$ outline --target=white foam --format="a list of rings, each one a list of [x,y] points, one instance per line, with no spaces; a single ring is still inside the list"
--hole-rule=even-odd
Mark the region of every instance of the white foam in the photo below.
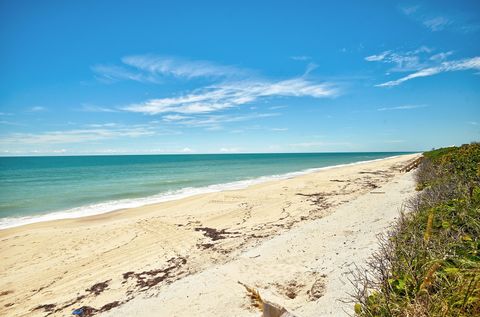
[[[278,180],[287,179],[319,171],[347,166],[357,165],[362,163],[378,161],[399,157],[399,155],[390,157],[329,166],[318,168],[313,168],[300,171],[277,175],[264,176],[253,179],[211,185],[203,187],[189,187],[174,191],[164,192],[151,196],[140,198],[110,201],[78,207],[58,212],[53,212],[41,215],[18,217],[0,218],[0,230],[40,222],[62,219],[69,219],[97,215],[119,210],[138,207],[153,204],[169,201],[176,200],[201,194],[224,191],[242,189],[252,185],[258,184],[273,180]]]

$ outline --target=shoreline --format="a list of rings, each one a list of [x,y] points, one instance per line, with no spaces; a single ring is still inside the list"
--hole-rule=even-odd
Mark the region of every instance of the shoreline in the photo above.
[[[239,282],[255,289],[264,300],[280,305],[296,316],[309,317],[327,316],[340,317],[352,316],[355,307],[348,295],[352,290],[350,273],[365,265],[368,259],[378,247],[377,235],[385,232],[399,215],[405,201],[416,194],[413,173],[406,173],[378,188],[338,207],[335,211],[315,220],[303,224],[265,241],[235,257],[232,261],[212,266],[203,271],[186,277],[167,285],[154,297],[139,297],[100,315],[104,317],[126,316],[147,317],[152,315],[181,317],[198,316],[219,317],[237,316],[254,317],[260,316],[261,312],[252,305],[245,289]]]
[[[245,256],[250,251],[276,237],[281,238],[288,235],[290,231],[312,225],[322,219],[328,220],[343,206],[362,198],[375,206],[377,199],[372,199],[371,193],[378,197],[382,186],[395,183],[406,175],[399,170],[415,158],[419,155],[413,154],[324,170],[295,177],[258,184],[241,189],[203,194],[167,202],[93,216],[36,223],[0,231],[0,280],[4,290],[0,296],[0,314],[11,316],[68,316],[73,309],[84,306],[95,307],[97,315],[119,306],[128,305],[135,300],[148,297],[169,296],[169,285],[180,285],[205,271],[220,267]],[[234,307],[247,315],[255,313],[245,306],[247,301],[242,290]],[[331,225],[332,231],[344,232],[345,219],[341,218]],[[269,253],[295,251],[277,245]],[[394,192],[385,196],[392,201],[398,201],[401,194]],[[264,263],[266,269],[275,266],[278,260],[271,259]],[[304,265],[293,261],[287,267],[297,270]],[[309,274],[299,276],[306,284],[310,283]],[[293,302],[306,304],[304,294]],[[213,295],[222,289],[212,285]],[[223,315],[219,311],[205,316]],[[369,207],[365,206],[361,209],[368,214]],[[167,305],[164,309],[174,309]]]
[[[384,160],[410,155],[417,155],[421,153],[411,153],[407,154],[396,155],[378,159],[368,160],[308,169],[280,174],[267,175],[238,181],[215,184],[199,187],[188,187],[173,191],[169,191],[149,196],[136,198],[107,201],[100,203],[89,204],[60,211],[49,212],[42,214],[20,217],[10,217],[0,218],[0,231],[39,223],[57,221],[57,220],[74,219],[112,213],[124,210],[159,204],[164,202],[180,200],[186,198],[204,194],[243,189],[267,182],[287,179],[331,169]]]

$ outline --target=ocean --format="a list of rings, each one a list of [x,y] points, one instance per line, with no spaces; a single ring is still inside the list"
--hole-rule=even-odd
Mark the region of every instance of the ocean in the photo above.
[[[377,159],[404,154],[404,152],[372,152],[370,153],[312,153],[280,154],[220,154],[89,156],[19,157],[0,157],[0,229],[31,223],[56,219],[80,217],[170,200],[203,193],[242,188],[249,185],[273,179],[286,178],[327,167]]]

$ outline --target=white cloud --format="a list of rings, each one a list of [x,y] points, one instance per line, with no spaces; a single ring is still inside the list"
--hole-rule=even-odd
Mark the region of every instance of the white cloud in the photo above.
[[[159,81],[156,77],[151,74],[139,72],[138,70],[133,70],[127,69],[123,66],[107,65],[96,65],[91,67],[92,71],[97,75],[97,79],[102,82],[107,83],[113,83],[122,80],[129,80],[141,82],[147,82],[158,83]]]
[[[183,115],[167,115],[163,116],[163,120],[167,122],[185,126],[190,127],[200,127],[205,128],[209,130],[220,130],[225,123],[239,122],[262,118],[272,117],[280,115],[276,113],[252,113],[254,114],[238,115],[197,115],[193,116],[191,115],[187,116]]]
[[[402,10],[404,14],[409,15],[411,15],[418,11],[420,7],[419,5],[412,5],[414,6],[410,6],[401,8],[401,10]]]
[[[150,55],[125,56],[122,60],[124,64],[134,67],[152,74],[158,74],[166,76],[172,76],[190,79],[200,77],[235,77],[249,74],[247,70],[238,68],[234,66],[226,66],[207,61],[192,61],[183,59]]]
[[[43,112],[47,110],[45,107],[39,106],[35,106],[30,108],[29,107],[28,112]]]
[[[286,108],[288,107],[285,105],[279,105],[277,106],[272,106],[268,108],[271,110],[276,110]]]
[[[125,56],[122,60],[122,67],[98,65],[91,68],[104,79],[111,80],[129,79],[139,81],[154,81],[168,77],[189,79],[198,78],[206,78],[213,79],[216,83],[179,95],[171,97],[149,99],[145,101],[131,104],[115,109],[90,105],[83,105],[82,111],[105,112],[125,111],[141,113],[150,115],[169,114],[162,119],[166,121],[178,121],[180,115],[207,114],[239,106],[270,97],[308,97],[319,98],[335,96],[339,90],[329,83],[320,83],[307,80],[306,76],[318,66],[313,63],[309,63],[304,74],[300,77],[277,81],[261,79],[248,70],[238,68],[234,66],[227,66],[205,61],[193,61],[177,58],[152,55]],[[308,60],[308,56],[296,56],[295,59]]]
[[[224,153],[236,153],[240,151],[239,148],[234,148],[232,147],[228,148],[224,147],[219,149],[219,152]]]
[[[371,62],[380,62],[395,65],[388,71],[400,72],[416,70],[420,69],[426,65],[427,58],[425,58],[425,55],[430,53],[434,50],[426,46],[422,46],[417,49],[409,51],[403,52],[394,52],[390,50],[381,53],[376,55],[372,55],[365,57],[365,60]]]
[[[93,124],[89,124],[86,126],[94,128],[114,127],[119,126],[119,124],[111,122],[107,123]]]
[[[416,78],[432,76],[440,73],[447,72],[468,70],[472,69],[476,70],[480,70],[480,57],[474,57],[470,58],[452,61],[444,62],[437,66],[425,68],[418,71],[409,75],[396,80],[389,81],[375,86],[382,87],[387,87],[396,86],[406,81]]]
[[[187,120],[192,118],[191,117],[182,115],[174,114],[170,114],[172,115],[167,115],[163,116],[163,120],[169,122],[174,122]]]
[[[81,109],[80,110],[80,111],[91,112],[103,112],[110,113],[117,112],[119,111],[111,108],[104,107],[88,104],[83,104]]]
[[[131,80],[141,82],[145,82],[160,83],[164,77],[172,77],[189,79],[202,77],[205,78],[233,78],[244,77],[251,73],[250,71],[233,66],[228,66],[206,61],[193,61],[185,59],[152,55],[137,55],[135,56],[127,56],[122,59],[122,66],[112,65],[96,65],[91,68],[96,74],[98,79],[103,82],[109,83],[121,80]]]
[[[271,131],[278,132],[288,131],[288,128],[272,128]]]
[[[390,107],[386,107],[378,108],[377,111],[383,111],[400,110],[409,110],[413,109],[429,107],[426,105],[404,105],[402,106]]]
[[[299,56],[292,56],[291,59],[293,60],[300,61],[304,61],[311,60],[311,57],[309,56],[301,55]]]
[[[447,14],[436,12],[431,12],[430,8],[425,6],[415,5],[416,6],[400,7],[400,10],[406,15],[432,32],[436,32],[448,29],[449,30],[464,33],[477,32],[480,26],[474,22],[476,19],[470,12],[450,12]]]
[[[432,31],[434,32],[443,30],[447,26],[453,22],[449,20],[449,19],[443,16],[439,16],[431,18],[430,18],[423,21],[423,25],[424,25]]]
[[[124,137],[132,137],[132,138],[150,135],[154,135],[155,131],[151,127],[138,125],[140,126],[124,127],[111,129],[103,128],[89,128],[69,130],[44,132],[36,134],[32,133],[12,133],[3,137],[0,137],[0,144],[8,145],[29,144],[35,145],[42,144],[63,144],[89,142],[94,141]]]
[[[320,98],[333,96],[337,94],[337,89],[328,84],[322,83],[313,83],[301,77],[292,79],[274,82],[266,81],[250,81],[230,82],[208,87],[183,96],[178,97],[155,99],[151,99],[141,103],[132,104],[122,108],[126,111],[136,112],[153,115],[157,114],[168,113],[188,114],[209,113],[235,107],[255,101],[260,98],[275,96],[309,97]]]
[[[441,52],[437,54],[433,55],[429,58],[430,60],[438,62],[441,62],[445,60],[451,55],[453,54],[453,51],[450,51],[446,52]]]
[[[377,55],[373,55],[365,57],[366,62],[367,61],[372,61],[370,62],[377,61],[382,61],[392,52],[390,51],[386,51]]]
[[[314,63],[308,63],[308,64],[304,73],[303,76],[307,76],[309,74],[317,68],[318,68],[318,65]]]

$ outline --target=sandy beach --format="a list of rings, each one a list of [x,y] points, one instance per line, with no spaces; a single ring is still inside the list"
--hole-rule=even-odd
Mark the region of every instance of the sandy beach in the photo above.
[[[91,307],[92,314],[110,316],[259,316],[259,311],[252,307],[244,289],[237,280],[256,288],[264,298],[283,305],[298,316],[346,316],[351,306],[338,300],[347,297],[349,286],[346,274],[355,263],[361,265],[376,247],[376,235],[385,230],[396,217],[403,202],[415,192],[412,172],[403,173],[399,170],[419,155],[414,154],[328,169],[288,179],[271,181],[243,189],[198,195],[178,200],[88,217],[39,223],[0,231],[0,316],[69,316],[74,309],[84,306]]]

